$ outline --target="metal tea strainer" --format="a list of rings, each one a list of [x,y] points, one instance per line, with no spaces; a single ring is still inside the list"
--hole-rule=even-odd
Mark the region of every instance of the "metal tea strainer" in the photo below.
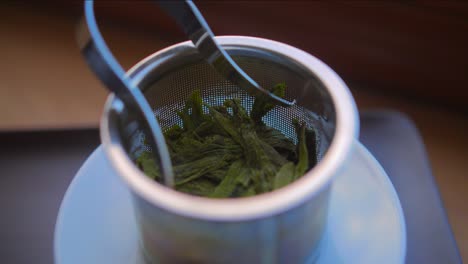
[[[286,98],[298,98],[297,104],[291,107],[277,106],[264,117],[264,122],[277,129],[297,143],[296,135],[292,121],[293,117],[301,120],[317,131],[317,151],[320,162],[301,178],[278,190],[246,198],[226,199],[214,199],[194,196],[168,189],[146,176],[133,162],[147,147],[144,143],[141,126],[113,95],[107,101],[101,125],[101,137],[104,149],[115,171],[130,190],[141,236],[141,244],[149,263],[305,263],[316,258],[326,221],[328,201],[331,180],[343,167],[356,131],[354,123],[356,113],[351,103],[349,92],[336,74],[317,59],[288,45],[265,39],[237,36],[216,37],[216,39],[242,68],[263,87],[270,87],[280,82],[287,83]],[[135,86],[141,89],[158,119],[163,131],[175,124],[182,125],[182,121],[175,112],[184,108],[185,101],[196,89],[200,91],[204,102],[212,106],[221,105],[227,99],[238,98],[249,112],[252,108],[254,98],[247,92],[221,77],[203,58],[191,42],[187,41],[164,49],[144,59],[129,71],[129,76]]]

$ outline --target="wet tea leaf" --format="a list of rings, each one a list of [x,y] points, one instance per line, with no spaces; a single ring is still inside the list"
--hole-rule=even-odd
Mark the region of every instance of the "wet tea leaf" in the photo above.
[[[180,117],[182,124],[173,126],[165,130],[164,134],[169,148],[176,181],[176,190],[194,195],[216,198],[241,197],[246,197],[275,190],[288,184],[300,177],[316,163],[316,132],[297,120],[284,121],[293,123],[298,141],[297,145],[278,130],[264,124],[261,119],[276,106],[265,96],[255,97],[250,115],[239,99],[226,99],[222,105],[211,106],[203,102],[200,90],[195,90],[188,98],[183,109],[175,113]],[[138,167],[154,180],[161,181],[159,169],[153,159],[152,152],[143,152],[135,161]],[[282,83],[275,86],[270,90],[277,96],[284,97],[286,85]]]

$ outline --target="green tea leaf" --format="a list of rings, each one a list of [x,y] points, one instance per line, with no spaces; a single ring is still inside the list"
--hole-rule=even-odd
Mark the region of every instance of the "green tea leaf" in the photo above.
[[[235,123],[239,125],[243,124],[241,123],[246,123],[251,124],[251,119],[248,114],[244,107],[242,105],[240,100],[238,99],[229,99],[231,100],[227,100],[224,102],[224,106],[228,108],[231,108],[233,112],[232,118]]]
[[[228,171],[227,171],[226,175],[222,181],[216,188],[212,194],[211,193],[210,197],[215,198],[225,198],[230,196],[234,191],[236,187],[238,177],[242,177],[242,173],[243,175],[249,171],[244,167],[244,163],[241,161],[236,161],[230,166]]]
[[[258,96],[255,98],[253,106],[252,105],[251,117],[253,121],[259,124],[262,123],[262,118],[271,110],[276,106],[272,103],[270,98],[266,95],[261,95],[263,96]],[[280,83],[273,87],[272,92],[274,94],[279,97],[284,98],[285,94],[286,84],[284,83]]]
[[[228,166],[226,166],[219,169],[211,171],[205,174],[204,177],[213,181],[217,183],[221,182],[225,177],[228,169]]]
[[[240,133],[239,135],[238,129],[231,120],[223,115],[213,108],[210,108],[210,114],[212,115],[213,119],[218,125],[221,128],[234,140],[239,143],[241,142]]]
[[[275,176],[273,189],[277,189],[285,186],[293,181],[294,181],[296,172],[296,167],[294,163],[292,162],[288,162],[279,169]]]
[[[194,124],[196,127],[202,123],[205,119],[205,116],[203,112],[203,103],[200,90],[194,90],[189,99],[189,104],[191,107],[191,114],[192,120]]]
[[[277,130],[267,126],[259,126],[257,132],[258,136],[261,140],[270,145],[281,153],[283,152],[286,156],[296,151],[296,146],[292,141],[291,139],[287,138],[284,134]]]
[[[184,132],[185,131],[190,131],[194,129],[195,127],[195,125],[192,120],[189,113],[188,114],[188,109],[185,109],[181,111],[177,111],[176,114],[181,118],[183,125]]]
[[[246,197],[253,196],[257,194],[255,190],[254,186],[252,186],[248,188],[238,188],[240,189],[236,191],[234,195],[236,197]]]
[[[176,186],[176,190],[194,195],[201,196],[208,196],[213,192],[216,187],[216,184],[210,180],[209,179],[201,178],[201,179],[194,181],[188,182],[182,185],[178,186]]]
[[[209,173],[212,171],[222,168],[228,164],[224,157],[213,156],[209,156],[201,159],[186,163],[174,166],[174,170],[176,185],[181,185],[201,177],[205,174]]]
[[[165,131],[164,130],[164,134],[168,140],[172,140],[177,138],[180,137],[183,132],[183,128],[176,124],[174,125]]]
[[[151,152],[145,152],[147,151],[140,153],[140,155],[135,161],[138,167],[145,172],[146,175],[152,179],[159,180],[160,178],[160,172],[159,168],[156,163]]]
[[[211,106],[203,102],[200,90],[195,90],[186,101],[183,109],[176,112],[182,121],[182,125],[174,125],[163,132],[168,146],[175,176],[176,190],[194,195],[217,198],[238,197],[247,197],[281,188],[300,177],[317,162],[316,151],[316,136],[314,130],[306,128],[305,124],[296,120],[292,121],[296,131],[298,141],[297,145],[278,130],[264,124],[262,118],[276,106],[265,96],[259,96],[255,98],[250,114],[239,99],[226,99],[222,105]],[[161,181],[160,171],[151,152],[143,152],[135,161],[138,167],[150,177],[157,181]],[[270,89],[275,95],[284,98],[286,86],[283,82]]]
[[[245,188],[249,187],[249,186],[251,182],[251,175],[252,173],[250,169],[246,167],[246,171],[237,177],[237,182],[239,186]]]
[[[305,134],[306,144],[306,148],[308,152],[308,164],[309,168],[314,167],[317,163],[317,149],[316,134],[315,130],[311,129],[306,129]]]

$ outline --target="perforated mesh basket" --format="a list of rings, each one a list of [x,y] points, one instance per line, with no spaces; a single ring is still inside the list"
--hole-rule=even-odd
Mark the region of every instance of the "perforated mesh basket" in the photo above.
[[[277,129],[297,143],[296,135],[292,122],[294,118],[305,122],[307,126],[315,129],[317,137],[317,155],[319,160],[323,157],[333,136],[335,125],[335,114],[331,99],[318,78],[299,62],[290,60],[287,55],[250,46],[224,46],[228,52],[243,70],[263,87],[270,88],[279,83],[284,82],[287,86],[285,98],[289,100],[297,99],[298,104],[292,107],[285,107],[277,106],[264,117],[263,121],[268,125]],[[164,131],[175,124],[183,125],[176,112],[183,109],[186,100],[194,90],[199,89],[204,102],[212,106],[221,105],[226,99],[237,98],[241,100],[243,106],[250,112],[254,98],[240,88],[225,80],[208,64],[200,57],[191,45],[187,45],[173,49],[169,48],[152,56],[132,69],[131,76],[143,91]],[[149,148],[144,143],[144,136],[138,127],[138,123],[127,113],[123,113],[120,119],[120,135],[130,157],[134,160],[143,150]]]

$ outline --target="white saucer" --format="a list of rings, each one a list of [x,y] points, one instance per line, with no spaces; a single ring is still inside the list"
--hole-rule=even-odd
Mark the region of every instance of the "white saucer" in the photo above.
[[[374,158],[358,141],[355,145],[356,150],[345,172],[336,178],[332,190],[327,228],[318,263],[357,263],[361,264],[374,263],[384,264],[404,263],[406,247],[406,235],[402,209],[395,191],[385,172]],[[58,216],[55,232],[54,251],[56,263],[60,264],[107,263],[118,264],[143,263],[138,246],[138,236],[129,193],[118,177],[114,175],[100,146],[88,159],[79,171],[69,187],[62,202]]]

